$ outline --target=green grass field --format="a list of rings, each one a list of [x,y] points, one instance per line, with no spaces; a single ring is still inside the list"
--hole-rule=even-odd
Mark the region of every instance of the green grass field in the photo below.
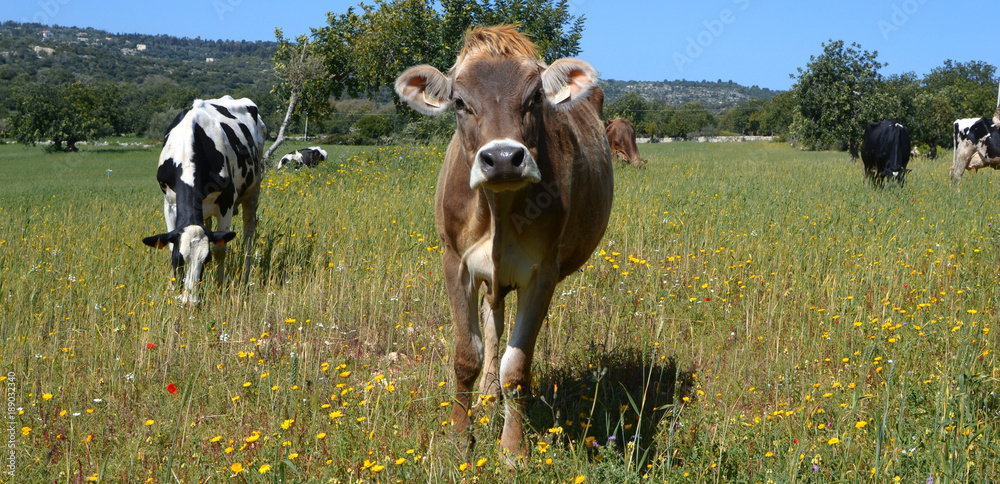
[[[16,458],[12,477],[6,444],[0,482],[593,482],[994,482],[1000,479],[1000,407],[995,332],[1000,264],[999,178],[990,170],[968,175],[960,190],[946,183],[950,151],[936,161],[915,159],[906,187],[875,190],[861,182],[861,167],[842,153],[802,152],[780,144],[675,144],[641,145],[647,169],[616,165],[616,199],[607,235],[588,265],[559,285],[538,343],[531,413],[533,453],[517,472],[502,466],[498,453],[503,404],[491,401],[475,416],[477,443],[470,455],[450,433],[451,329],[431,204],[443,147],[328,148],[331,160],[310,172],[268,174],[264,182],[256,247],[248,286],[241,285],[242,238],[237,237],[227,261],[231,281],[219,289],[209,278],[198,309],[179,307],[170,286],[169,255],[145,247],[140,239],[163,231],[162,197],[154,177],[159,148],[87,147],[77,154],[47,154],[40,148],[0,145],[0,364],[8,405],[4,414]]]

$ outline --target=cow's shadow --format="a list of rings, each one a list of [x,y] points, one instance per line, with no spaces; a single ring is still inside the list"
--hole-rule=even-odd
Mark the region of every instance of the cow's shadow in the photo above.
[[[619,451],[639,469],[658,454],[656,434],[668,428],[677,408],[672,404],[690,395],[693,385],[692,372],[680,370],[675,358],[664,356],[654,349],[630,348],[605,349],[600,345],[592,345],[590,351],[565,364],[540,374],[533,399],[527,407],[532,427],[538,431],[539,439],[584,448],[592,457],[613,450]]]
[[[314,244],[308,244],[301,250],[296,251],[295,244],[291,244],[285,234],[280,232],[259,232],[251,258],[251,275],[256,270],[256,277],[262,286],[272,282],[282,286],[292,277],[309,270],[306,262],[313,260],[314,250]],[[240,250],[238,259],[240,269],[242,269],[244,251]]]

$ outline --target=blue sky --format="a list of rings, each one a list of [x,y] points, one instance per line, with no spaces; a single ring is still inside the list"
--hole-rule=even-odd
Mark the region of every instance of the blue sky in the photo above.
[[[788,77],[822,50],[821,44],[831,39],[859,43],[865,50],[878,51],[880,61],[888,64],[883,75],[913,71],[922,76],[948,59],[959,61],[981,60],[1000,67],[1000,46],[994,33],[996,19],[1000,17],[1000,1],[975,2],[974,8],[955,8],[955,2],[939,0],[854,0],[824,1],[758,0],[650,1],[568,0],[573,13],[587,16],[580,57],[594,65],[604,78],[623,80],[727,80],[774,89],[789,89],[794,81]],[[113,0],[0,0],[0,20],[39,21],[44,23],[105,29],[114,33],[133,32],[219,39],[273,40],[274,27],[282,27],[287,37],[309,32],[309,28],[324,25],[327,11],[342,12],[359,1],[316,0],[273,2],[254,0],[176,0],[160,2]]]

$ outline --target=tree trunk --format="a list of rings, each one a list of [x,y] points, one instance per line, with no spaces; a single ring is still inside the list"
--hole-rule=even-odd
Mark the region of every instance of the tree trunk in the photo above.
[[[293,89],[290,96],[287,112],[274,143],[269,148],[264,155],[264,159],[269,160],[274,152],[285,140],[285,132],[297,102],[298,93],[297,89]]]

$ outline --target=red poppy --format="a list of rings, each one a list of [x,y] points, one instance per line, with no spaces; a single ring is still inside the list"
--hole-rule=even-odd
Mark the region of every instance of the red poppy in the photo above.
[[[710,298],[706,297],[705,300],[707,302],[711,300]]]
[[[171,383],[167,385],[167,391],[172,394],[176,394],[177,392],[177,388],[175,384],[173,383]]]
[[[156,345],[152,343],[148,343],[147,345],[147,349],[153,349],[157,346]]]
[[[798,444],[798,439],[794,439],[793,442],[794,444]]]

